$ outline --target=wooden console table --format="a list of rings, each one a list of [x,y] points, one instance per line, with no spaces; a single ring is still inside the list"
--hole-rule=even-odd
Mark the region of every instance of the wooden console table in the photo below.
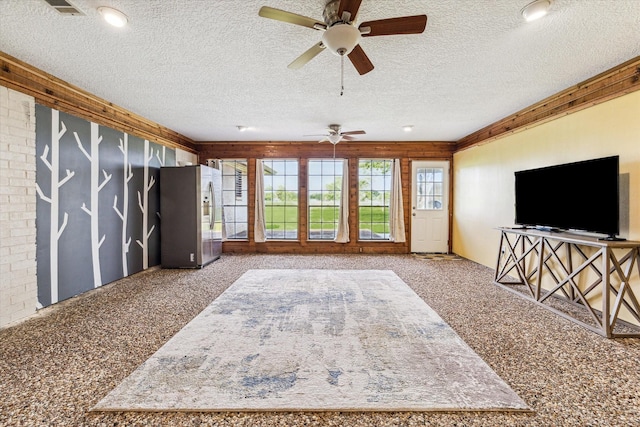
[[[562,232],[549,232],[532,229],[499,228],[501,235],[494,283],[516,294],[531,300],[560,315],[606,337],[640,337],[640,326],[617,319],[622,308],[640,323],[640,305],[631,285],[635,270],[640,281],[640,241],[606,241],[591,237]],[[625,331],[616,333],[616,326],[622,327]],[[563,302],[549,300],[551,296],[558,298]]]

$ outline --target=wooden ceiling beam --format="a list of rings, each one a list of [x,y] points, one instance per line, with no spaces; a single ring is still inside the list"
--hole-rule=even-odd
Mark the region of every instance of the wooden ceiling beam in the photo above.
[[[93,121],[100,124],[172,147],[180,148],[193,153],[199,153],[207,143],[195,142],[187,137],[96,96],[0,51],[0,84],[34,97],[38,103]],[[550,121],[640,89],[640,56],[639,56],[578,84],[468,135],[454,143],[447,143],[435,149],[440,155],[452,151],[456,152],[512,134]],[[426,150],[432,156],[435,145]],[[384,150],[385,143],[379,143],[378,149]],[[272,142],[264,142],[261,144],[275,144]]]
[[[249,158],[331,158],[333,154],[333,147],[329,142],[319,143],[315,141],[258,141],[232,142],[212,141],[198,143],[201,159],[213,158],[218,159]],[[382,141],[378,142],[366,141],[345,141],[338,143],[335,147],[335,157],[340,158],[396,158],[419,159],[451,159],[455,148],[455,142],[417,141]]]

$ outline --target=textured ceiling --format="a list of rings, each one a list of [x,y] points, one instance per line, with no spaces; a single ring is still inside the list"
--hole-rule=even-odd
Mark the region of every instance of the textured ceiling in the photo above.
[[[359,21],[420,14],[429,15],[424,34],[365,38],[360,43],[376,68],[363,77],[345,60],[345,96],[340,96],[340,58],[326,51],[299,70],[289,70],[286,65],[321,39],[321,32],[257,16],[260,6],[267,5],[321,20],[325,0],[185,0],[181,1],[99,0],[70,0],[85,16],[61,16],[42,0],[0,0],[0,50],[118,105],[198,141],[271,140],[315,140],[302,135],[322,133],[330,123],[342,124],[345,131],[363,129],[368,133],[359,140],[454,141],[504,117],[634,57],[640,55],[640,0],[554,0],[549,16],[527,24],[518,13],[529,0],[362,0]],[[128,15],[130,22],[123,30],[110,27],[99,18],[97,6],[113,6]],[[413,133],[402,132],[402,125],[414,125]],[[251,126],[250,131],[238,132],[236,125]]]

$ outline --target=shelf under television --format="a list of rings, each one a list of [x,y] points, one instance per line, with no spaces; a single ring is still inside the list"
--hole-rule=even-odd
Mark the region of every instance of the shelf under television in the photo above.
[[[550,231],[531,228],[503,227],[498,229],[501,233],[494,283],[525,298],[529,299],[558,314],[606,337],[640,337],[640,304],[632,285],[640,276],[640,242],[623,240],[607,240],[575,233]],[[622,309],[634,320],[628,322],[618,318]]]

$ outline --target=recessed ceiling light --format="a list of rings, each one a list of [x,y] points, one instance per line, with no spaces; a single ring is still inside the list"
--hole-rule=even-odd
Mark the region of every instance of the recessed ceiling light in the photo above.
[[[521,11],[521,14],[527,22],[530,22],[545,16],[548,12],[551,5],[551,0],[536,0],[526,5]]]
[[[114,9],[110,7],[103,7],[98,7],[98,11],[102,16],[105,21],[111,25],[117,27],[124,27],[128,23],[128,19],[126,15],[118,10]]]
[[[411,132],[413,129],[413,125],[405,125],[404,127],[403,125],[403,130],[406,132]]]
[[[239,132],[244,132],[248,130],[250,128],[246,126],[237,125],[239,126],[236,126]]]

